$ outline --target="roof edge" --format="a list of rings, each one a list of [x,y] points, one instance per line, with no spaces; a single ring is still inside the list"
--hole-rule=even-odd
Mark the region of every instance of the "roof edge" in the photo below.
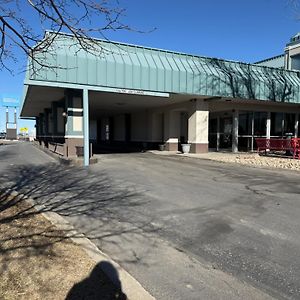
[[[190,54],[184,52],[174,51],[157,48],[149,47],[138,45],[127,43],[108,40],[109,39],[91,38],[93,39],[100,42],[104,42],[113,44],[121,46],[127,46],[137,48],[163,52],[172,54],[188,56],[189,57],[193,57],[207,59],[215,59],[219,61],[227,62],[231,63],[235,63],[248,66],[260,67],[268,69],[277,70],[277,72],[279,68],[266,66],[258,66],[257,63],[248,63],[240,61],[229,60],[216,57],[211,57],[198,55]],[[58,36],[58,35],[62,35],[70,37],[74,37],[74,35],[70,33],[51,31],[53,30],[46,30],[45,33],[54,34]],[[294,70],[284,70],[287,72],[299,74],[299,72]]]
[[[274,60],[278,58],[286,56],[284,55],[286,54],[282,54],[272,57],[262,60],[256,62],[253,64],[257,64],[265,62]]]

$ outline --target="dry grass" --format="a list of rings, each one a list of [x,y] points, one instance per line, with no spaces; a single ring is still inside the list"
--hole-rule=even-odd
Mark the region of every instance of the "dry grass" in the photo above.
[[[1,276],[0,283],[0,298],[4,300],[17,299],[109,299],[122,299],[126,298],[119,293],[101,271],[91,273],[97,264],[88,257],[83,250],[69,239],[65,237],[65,233],[56,228],[40,214],[29,208],[28,204],[22,201],[9,207],[6,206],[6,200],[0,197],[1,204],[0,209],[0,272]]]

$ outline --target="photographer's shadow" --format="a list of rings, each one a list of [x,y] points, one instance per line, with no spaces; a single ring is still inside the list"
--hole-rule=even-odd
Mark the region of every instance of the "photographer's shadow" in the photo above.
[[[66,297],[66,300],[77,300],[81,299],[90,300],[104,300],[115,299],[126,300],[127,296],[122,292],[122,288],[118,272],[115,268],[111,263],[106,261],[102,261],[95,266],[88,277],[73,286]]]

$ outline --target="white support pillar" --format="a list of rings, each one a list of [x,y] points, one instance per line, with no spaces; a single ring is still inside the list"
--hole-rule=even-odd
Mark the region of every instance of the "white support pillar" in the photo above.
[[[9,122],[9,110],[7,106],[6,109],[6,130]]]
[[[208,140],[209,114],[208,103],[202,100],[196,99],[191,103],[191,105],[188,122],[188,141],[191,145],[191,153],[203,153],[208,152]]]
[[[218,116],[217,119],[217,141],[216,150],[219,151],[220,145],[220,116]]]
[[[299,115],[298,112],[295,116],[295,137],[297,138],[298,137],[299,123]]]
[[[233,113],[233,124],[232,141],[232,152],[238,152],[238,136],[239,118],[239,114],[238,110],[235,110]]]
[[[17,109],[18,108],[14,107],[14,124],[17,124]]]
[[[271,114],[269,111],[267,114],[266,129],[266,138],[269,139],[270,139],[271,135]]]
[[[251,121],[251,151],[254,151],[254,125],[255,127],[254,120],[254,112],[252,112]]]
[[[88,89],[84,89],[83,92],[83,126],[84,146],[84,166],[88,166],[89,164],[89,106]]]

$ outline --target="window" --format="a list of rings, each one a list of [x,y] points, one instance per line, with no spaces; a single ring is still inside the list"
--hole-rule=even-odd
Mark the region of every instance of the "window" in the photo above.
[[[266,136],[266,129],[267,113],[265,112],[255,112],[254,115],[254,136]]]
[[[284,134],[288,134],[294,135],[295,133],[295,114],[291,113],[287,113],[285,114],[284,123]]]
[[[252,135],[252,121],[253,113],[251,112],[243,112],[239,114],[239,135]]]

